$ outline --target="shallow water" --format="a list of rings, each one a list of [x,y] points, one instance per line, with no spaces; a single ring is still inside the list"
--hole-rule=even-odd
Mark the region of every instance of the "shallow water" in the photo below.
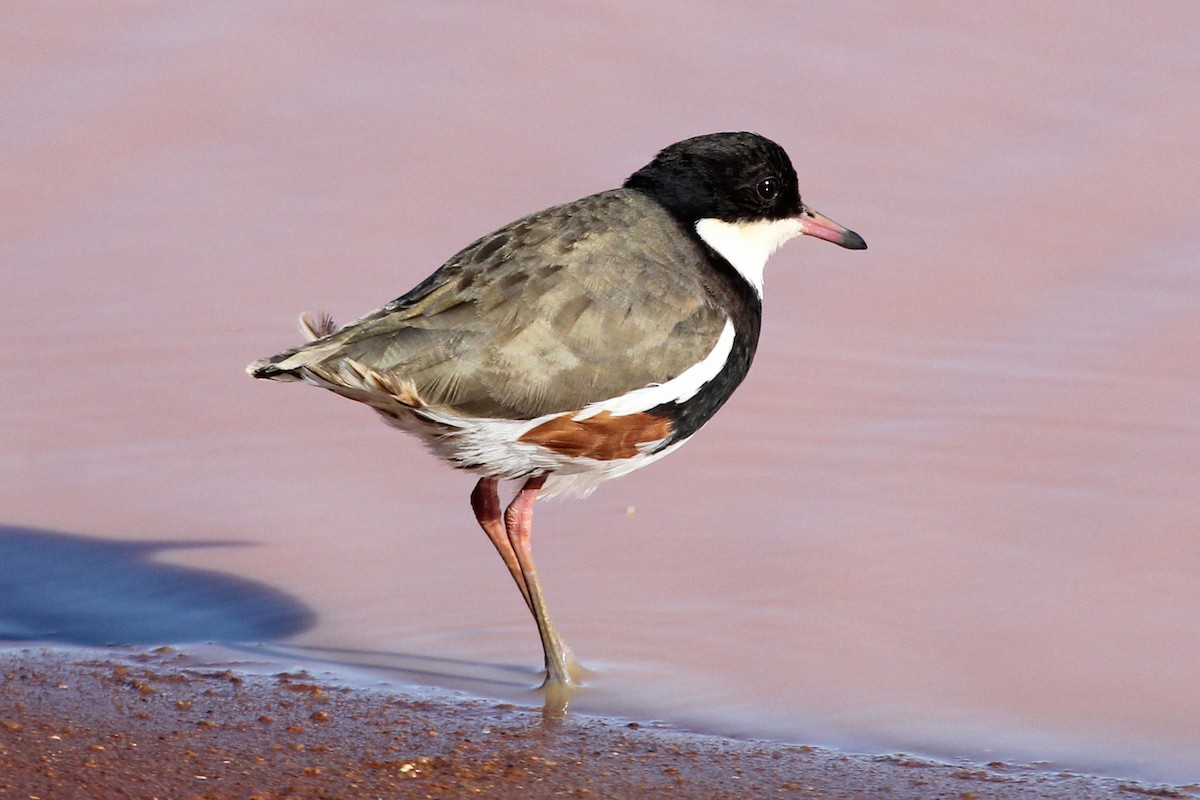
[[[755,128],[788,147],[811,205],[864,234],[872,249],[858,254],[806,239],[786,246],[768,268],[763,342],[752,375],[718,417],[677,455],[580,500],[540,505],[535,543],[557,623],[595,674],[575,707],[726,733],[975,759],[1045,760],[1062,767],[1181,782],[1200,779],[1200,357],[1200,137],[1200,11],[1189,5],[1010,4],[992,11],[936,4],[804,8],[773,4],[577,7],[418,4],[317,8],[233,3],[183,7],[57,6],[0,11],[0,275],[8,323],[0,329],[0,637],[122,642],[264,640],[263,651],[378,676],[530,701],[539,654],[532,622],[467,507],[472,477],[448,470],[362,409],[313,389],[250,381],[243,364],[297,342],[295,313],[317,308],[346,321],[404,292],[465,243],[524,212],[615,185],[668,142],[711,130]]]

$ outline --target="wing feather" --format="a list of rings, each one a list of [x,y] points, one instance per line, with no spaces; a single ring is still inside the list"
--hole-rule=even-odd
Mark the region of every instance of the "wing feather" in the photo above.
[[[524,218],[470,245],[412,291],[353,324],[267,361],[274,373],[308,371],[327,383],[336,383],[345,360],[382,377],[383,382],[410,387],[421,403],[451,413],[480,417],[526,419],[573,410],[653,384],[664,383],[703,359],[713,349],[726,320],[698,272],[686,266],[702,256],[699,244],[689,236],[679,236],[680,226],[662,208],[639,193],[623,189],[596,195]]]

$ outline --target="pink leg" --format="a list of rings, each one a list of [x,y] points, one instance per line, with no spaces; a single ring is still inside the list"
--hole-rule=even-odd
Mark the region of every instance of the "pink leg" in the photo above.
[[[528,601],[537,624],[544,651],[547,676],[543,687],[547,690],[548,704],[560,713],[578,682],[572,674],[581,670],[570,649],[557,631],[548,613],[531,552],[531,538],[533,505],[547,477],[543,475],[529,478],[508,507],[504,516],[508,540],[523,577]]]
[[[508,537],[497,491],[499,481],[495,478],[484,477],[479,480],[471,495],[471,504],[479,524],[495,547],[504,562],[523,597],[530,612],[536,615],[521,568]]]

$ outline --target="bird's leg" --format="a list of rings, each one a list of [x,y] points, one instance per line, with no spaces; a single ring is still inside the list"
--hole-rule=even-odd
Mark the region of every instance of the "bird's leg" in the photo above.
[[[558,633],[548,613],[531,552],[532,508],[547,476],[540,475],[528,479],[506,510],[504,517],[507,536],[520,568],[528,593],[529,602],[538,627],[544,651],[547,674],[543,687],[547,692],[548,707],[552,705],[561,712],[577,684],[577,677],[582,671],[571,650]]]
[[[530,612],[536,616],[524,575],[507,534],[498,494],[498,478],[484,477],[479,480],[471,495],[471,505],[479,524],[495,547],[521,593]]]

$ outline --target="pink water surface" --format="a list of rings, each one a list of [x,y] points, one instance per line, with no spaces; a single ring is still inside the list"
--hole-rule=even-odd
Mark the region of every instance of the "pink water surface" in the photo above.
[[[0,9],[0,553],[0,638],[81,640],[80,621],[123,615],[108,640],[261,639],[259,653],[398,683],[423,683],[529,702],[540,650],[520,597],[469,513],[470,475],[452,472],[355,405],[313,389],[250,381],[243,365],[299,341],[294,315],[314,308],[346,321],[403,293],[465,243],[525,212],[613,186],[669,142],[708,131],[753,128],[783,143],[797,164],[806,201],[863,234],[872,249],[858,254],[806,239],[787,246],[768,267],[763,343],[750,378],[718,417],[676,456],[579,500],[540,506],[535,544],[555,618],[594,675],[574,707],[722,733],[971,759],[1009,759],[1177,782],[1200,780],[1200,5],[1184,3],[630,4],[229,4],[31,4]],[[149,636],[139,611],[167,628]]]

